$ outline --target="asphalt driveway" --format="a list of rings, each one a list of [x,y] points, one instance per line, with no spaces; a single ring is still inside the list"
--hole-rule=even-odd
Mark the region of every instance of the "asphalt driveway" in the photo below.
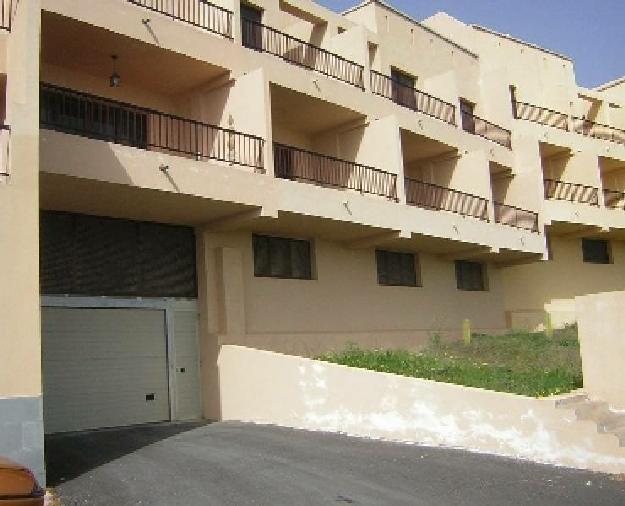
[[[152,506],[241,505],[293,506],[298,505],[478,505],[482,506],[523,505],[625,505],[625,482],[612,477],[454,450],[381,442],[336,435],[238,423],[185,423],[153,425],[52,436],[46,440],[49,485],[55,487],[64,505],[148,505]]]

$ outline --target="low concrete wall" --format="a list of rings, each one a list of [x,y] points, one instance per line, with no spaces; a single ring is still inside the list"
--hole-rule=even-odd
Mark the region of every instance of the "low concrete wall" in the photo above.
[[[610,292],[578,297],[576,299],[576,309],[578,317],[578,325],[583,368],[584,389],[591,398],[596,398],[609,403],[615,409],[625,409],[625,292]]]
[[[225,420],[239,420],[316,430],[342,432],[358,436],[467,448],[471,450],[605,472],[625,472],[625,454],[616,439],[599,435],[593,423],[577,421],[574,412],[555,408],[553,399],[542,400],[357,369],[232,345],[223,345],[219,357],[219,378],[221,394],[221,417]]]

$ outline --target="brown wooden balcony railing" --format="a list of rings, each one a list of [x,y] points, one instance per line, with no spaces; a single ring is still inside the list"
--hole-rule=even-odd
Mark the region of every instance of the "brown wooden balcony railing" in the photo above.
[[[586,136],[622,144],[625,144],[625,131],[614,127],[590,121],[584,118],[572,117],[572,129],[577,133]]]
[[[538,232],[538,214],[518,207],[496,202],[494,202],[494,213],[496,222],[505,225],[534,232]]]
[[[228,10],[204,0],[127,0],[131,3],[176,19],[217,34],[222,35],[228,38],[232,38],[232,25],[233,13]]]
[[[455,106],[451,104],[417,89],[399,82],[388,76],[372,70],[371,73],[371,92],[377,95],[382,96],[414,111],[420,112],[453,125],[456,125],[455,114]]]
[[[621,191],[608,189],[603,189],[604,199],[604,203],[605,207],[615,209],[620,209],[625,210],[625,192]]]
[[[189,119],[56,86],[42,83],[40,89],[40,127],[147,150],[158,151],[195,159],[199,161],[210,159],[262,169],[263,165],[263,138]]]
[[[280,178],[332,187],[349,189],[364,193],[382,196],[390,199],[397,200],[397,175],[368,166],[280,144],[274,144],[274,158],[275,176]]]
[[[245,47],[277,56],[290,63],[304,67],[360,88],[364,88],[363,75],[364,67],[335,54],[275,29],[247,19],[242,18],[242,40]]]
[[[568,115],[551,109],[523,102],[515,101],[517,102],[513,102],[514,119],[521,119],[567,131],[568,129]]]
[[[545,198],[549,199],[562,200],[593,205],[598,207],[599,203],[598,195],[599,191],[598,188],[586,185],[550,179],[544,179]]]
[[[488,200],[484,198],[434,184],[425,182],[410,178],[405,178],[406,200],[408,204],[428,209],[449,211],[455,213],[480,219],[480,220],[488,221]]]
[[[477,116],[466,111],[461,111],[462,125],[463,129],[468,132],[482,137],[505,147],[511,150],[511,133],[510,131]]]

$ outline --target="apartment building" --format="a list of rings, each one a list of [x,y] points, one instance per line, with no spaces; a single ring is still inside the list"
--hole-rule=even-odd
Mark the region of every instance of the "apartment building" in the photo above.
[[[0,239],[0,452],[32,465],[43,479],[43,434],[166,420],[220,417],[219,346],[227,343],[308,356],[353,344],[417,349],[435,335],[456,338],[466,318],[477,333],[541,325],[547,310],[556,325],[575,320],[571,304],[574,295],[623,288],[625,255],[625,82],[613,82],[594,90],[578,88],[570,59],[510,37],[439,14],[420,23],[378,0],[367,1],[340,15],[307,0],[213,0],[3,0],[0,40],[3,126],[1,132]]]

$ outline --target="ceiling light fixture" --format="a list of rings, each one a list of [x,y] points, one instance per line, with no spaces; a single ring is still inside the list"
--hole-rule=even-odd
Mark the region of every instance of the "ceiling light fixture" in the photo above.
[[[111,57],[112,61],[113,71],[110,77],[110,87],[119,87],[121,84],[121,78],[119,74],[117,73],[116,68],[116,64],[118,57],[117,55],[112,55]]]

